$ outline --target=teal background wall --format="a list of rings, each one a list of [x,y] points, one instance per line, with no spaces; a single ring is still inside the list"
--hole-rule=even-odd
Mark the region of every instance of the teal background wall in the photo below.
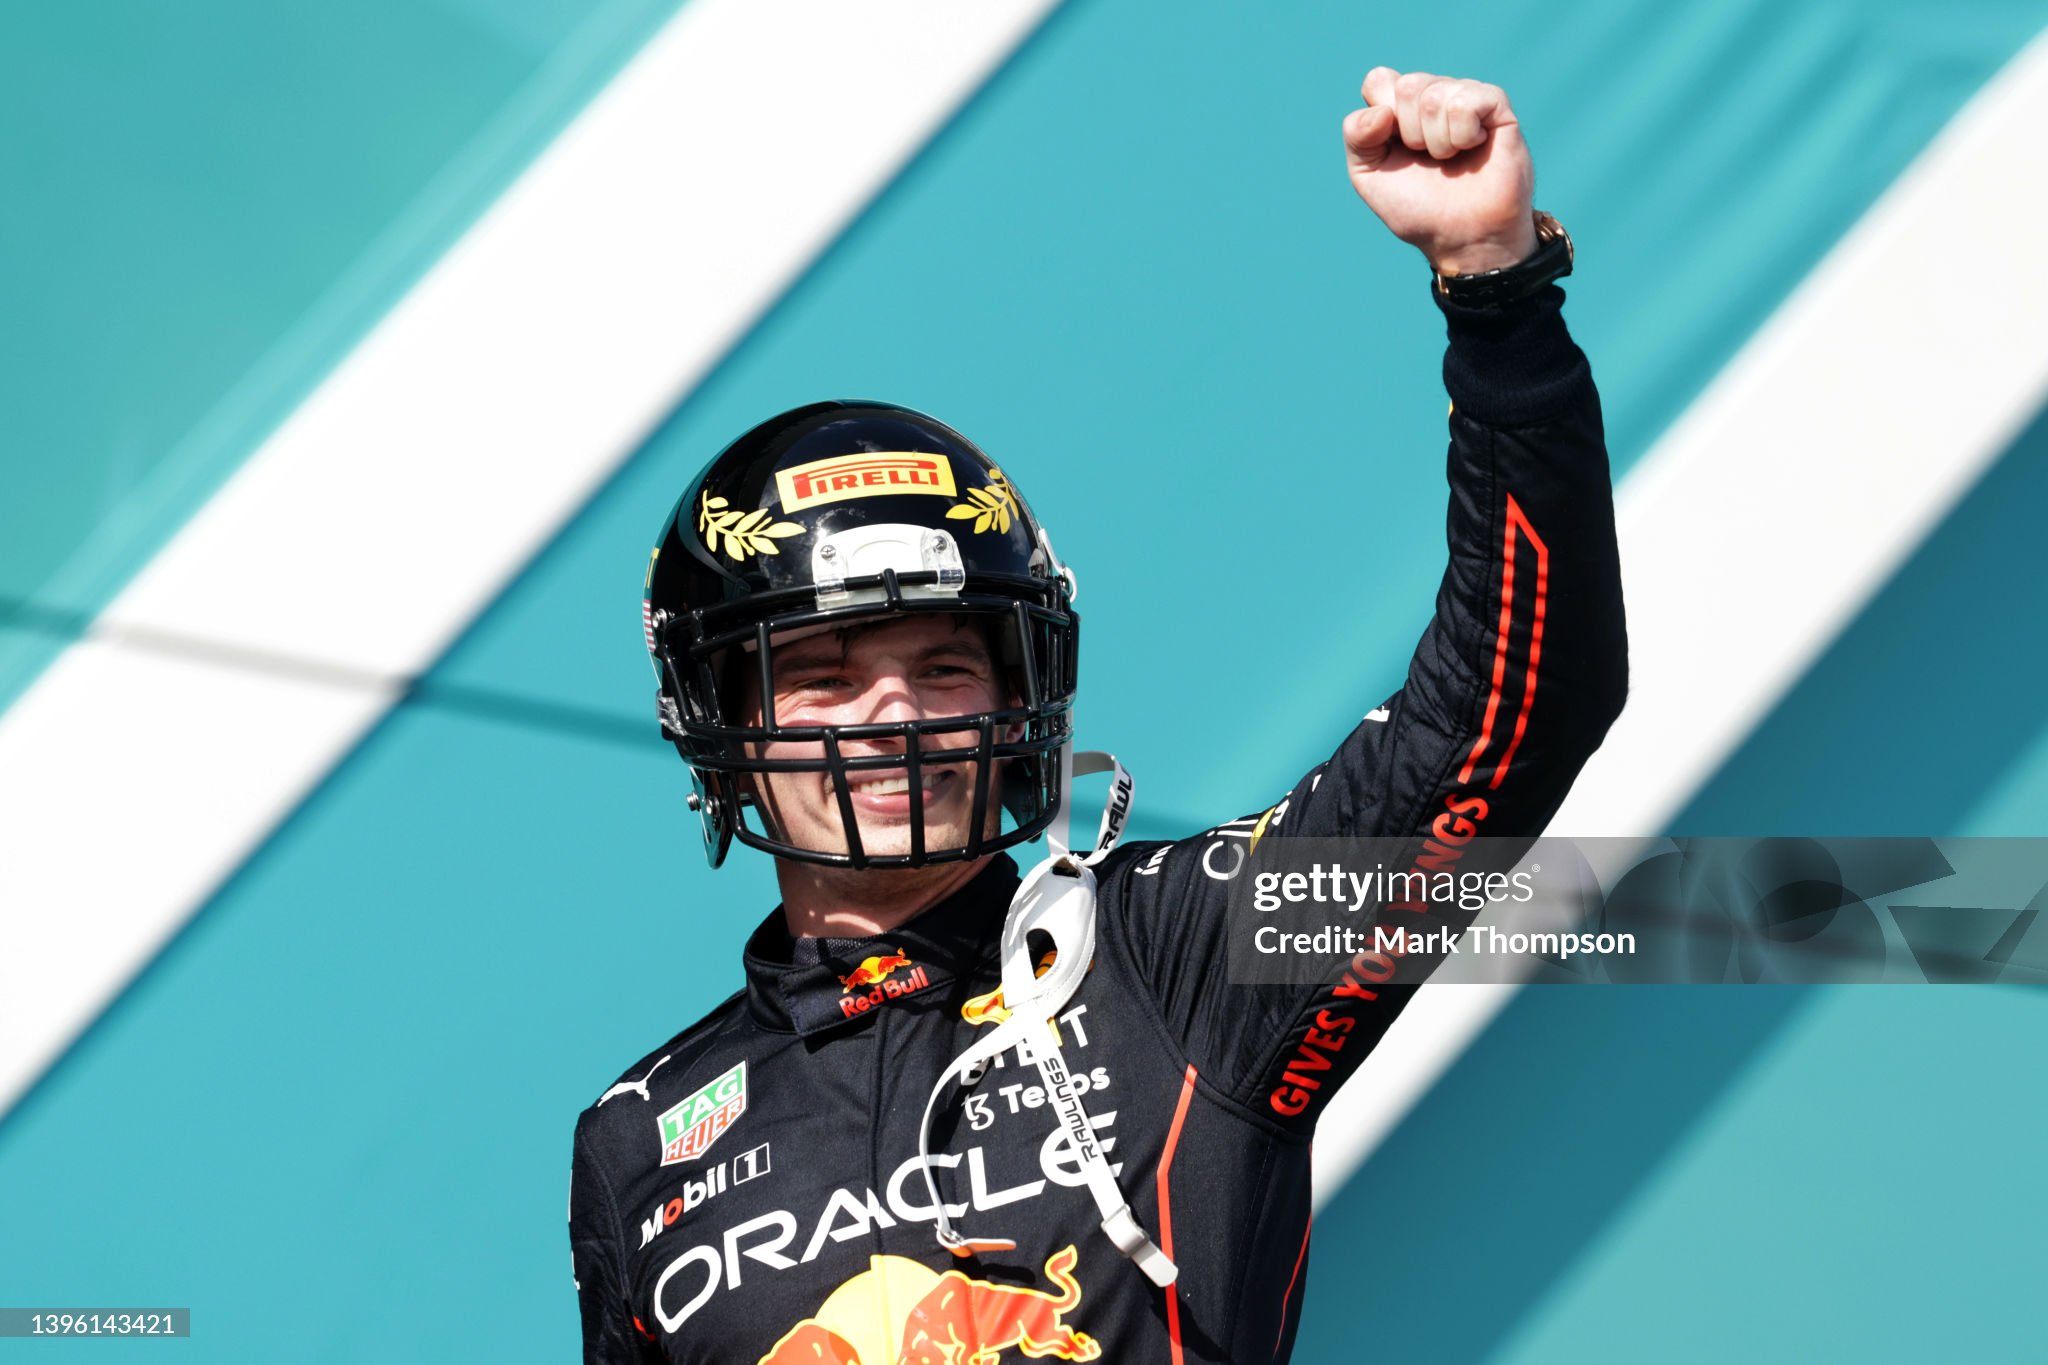
[[[10,6],[0,17],[0,224],[0,367],[10,378],[0,397],[7,497],[0,515],[0,704],[11,699],[76,628],[113,595],[677,7],[677,0],[364,0],[344,6],[219,0],[163,5],[115,0],[74,5]]]

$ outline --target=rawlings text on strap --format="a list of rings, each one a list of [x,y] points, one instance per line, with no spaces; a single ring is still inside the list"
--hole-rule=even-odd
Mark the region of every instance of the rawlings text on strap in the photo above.
[[[1002,998],[1009,1016],[949,1064],[931,1091],[920,1127],[919,1160],[936,1216],[936,1238],[957,1255],[1015,1247],[1008,1239],[966,1238],[954,1227],[936,1187],[929,1147],[930,1123],[938,1101],[950,1084],[975,1085],[996,1055],[1015,1046],[1020,1060],[1038,1065],[1054,1111],[1075,1154],[1108,1236],[1157,1286],[1170,1286],[1178,1275],[1174,1263],[1147,1237],[1121,1194],[1060,1051],[1053,1019],[1077,992],[1095,955],[1096,865],[1117,845],[1127,823],[1134,789],[1129,773],[1109,754],[1090,752],[1074,755],[1067,746],[1061,750],[1061,803],[1048,832],[1049,856],[1024,877],[1006,918],[1001,941]],[[1085,853],[1076,855],[1069,844],[1072,777],[1103,772],[1114,774],[1097,839]],[[1046,935],[1054,946],[1049,964],[1041,972],[1029,946],[1033,933]]]

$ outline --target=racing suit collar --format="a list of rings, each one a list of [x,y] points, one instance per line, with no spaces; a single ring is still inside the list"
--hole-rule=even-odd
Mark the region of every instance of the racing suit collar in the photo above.
[[[749,937],[743,953],[748,1013],[763,1027],[807,1036],[851,1025],[894,1003],[939,1002],[957,1006],[969,982],[983,969],[992,974],[1004,920],[1020,880],[1017,866],[1006,854],[997,854],[968,884],[899,927],[874,936],[855,938],[796,938],[790,934],[780,904]]]

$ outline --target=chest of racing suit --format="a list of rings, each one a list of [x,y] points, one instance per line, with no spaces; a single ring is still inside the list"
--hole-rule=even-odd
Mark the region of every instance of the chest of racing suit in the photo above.
[[[1449,568],[1401,689],[1375,702],[1336,750],[1275,804],[1181,841],[1127,845],[1100,864],[1096,958],[1056,1021],[1060,1052],[1131,1209],[1180,1271],[1170,1289],[1155,1288],[1105,1237],[1070,1139],[1054,1118],[1039,1069],[1006,1054],[973,1085],[948,1088],[931,1123],[931,1176],[952,1220],[968,1238],[1012,1240],[1014,1249],[956,1257],[937,1244],[918,1131],[935,1077],[1002,1013],[996,945],[1018,869],[997,856],[955,895],[890,933],[866,940],[791,940],[777,911],[748,941],[743,991],[631,1067],[578,1121],[572,1166],[571,1239],[587,1360],[982,1365],[1031,1359],[1237,1362],[1286,1360],[1304,1297],[1311,1221],[1310,1141],[1330,1097],[1379,1041],[1416,988],[1378,985],[1342,965],[1312,985],[1249,985],[1228,980],[1228,891],[1263,837],[1537,836],[1619,709],[1626,689],[1625,643],[1610,488],[1597,395],[1551,289],[1505,309],[1444,308],[1450,325]]]

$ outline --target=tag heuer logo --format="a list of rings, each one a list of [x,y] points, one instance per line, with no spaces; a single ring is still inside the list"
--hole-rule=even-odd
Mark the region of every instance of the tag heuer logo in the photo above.
[[[745,1064],[743,1060],[660,1115],[658,1121],[663,1144],[662,1166],[696,1159],[703,1154],[746,1108]]]

